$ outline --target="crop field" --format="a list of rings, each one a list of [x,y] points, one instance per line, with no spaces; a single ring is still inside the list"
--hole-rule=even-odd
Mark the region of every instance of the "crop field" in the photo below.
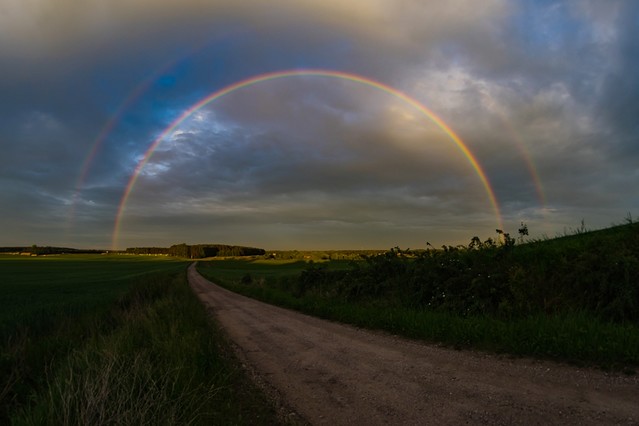
[[[0,297],[3,309],[0,313],[0,330],[7,331],[13,330],[17,327],[33,327],[35,318],[40,315],[47,315],[59,313],[61,309],[80,310],[90,310],[107,305],[123,294],[129,286],[132,279],[150,273],[169,273],[183,269],[187,263],[178,260],[155,257],[83,255],[64,255],[40,257],[26,257],[3,255],[0,259],[0,286],[2,290]]]
[[[38,257],[0,256],[0,376],[0,424],[202,424],[273,423],[274,409],[248,380],[225,345],[224,339],[188,287],[185,271],[188,261],[163,257],[108,255],[69,255]]]
[[[347,270],[352,262],[347,260],[318,261],[310,262],[305,260],[295,259],[278,260],[272,259],[253,259],[249,260],[241,259],[220,259],[200,263],[199,269],[207,270],[208,275],[225,282],[240,281],[243,279],[246,281],[250,278],[269,280],[275,280],[286,277],[297,276],[312,266],[334,270]]]

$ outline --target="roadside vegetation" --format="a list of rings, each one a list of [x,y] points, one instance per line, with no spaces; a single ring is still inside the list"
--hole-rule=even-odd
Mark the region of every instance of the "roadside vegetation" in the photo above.
[[[493,239],[472,238],[468,245],[416,250],[391,249],[385,252],[273,252],[247,259],[219,259],[198,263],[198,270],[213,281],[243,294],[318,316],[461,348],[475,348],[495,352],[554,359],[621,370],[632,375],[639,363],[639,223],[630,223],[590,233],[583,228],[561,238],[526,241],[527,228],[522,224],[517,240],[502,231]],[[187,261],[169,257],[77,254],[53,256],[0,255],[0,424],[28,425],[67,424],[270,424],[279,423],[274,407],[246,376],[224,338],[188,286],[186,272]]]
[[[639,361],[639,224],[631,223],[589,233],[583,228],[560,238],[523,242],[529,230],[523,223],[517,240],[500,230],[495,239],[481,240],[475,236],[466,246],[445,246],[440,249],[404,250],[396,248],[379,255],[367,256],[345,268],[343,262],[308,262],[302,271],[300,263],[288,263],[277,273],[277,267],[267,262],[214,261],[199,263],[200,273],[235,291],[273,303],[322,317],[459,347],[470,347],[511,354],[549,358],[633,372]]]
[[[277,424],[275,409],[249,379],[230,350],[228,344],[188,286],[186,279],[186,262],[174,259],[130,256],[73,255],[56,257],[21,258],[17,256],[0,256],[0,355],[0,424],[30,425],[183,424]]]

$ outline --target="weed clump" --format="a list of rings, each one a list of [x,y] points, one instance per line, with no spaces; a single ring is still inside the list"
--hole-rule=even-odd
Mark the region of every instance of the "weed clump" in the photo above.
[[[297,277],[296,297],[310,295],[337,298],[349,302],[383,302],[389,306],[442,311],[462,316],[487,315],[504,319],[522,318],[531,315],[583,312],[603,320],[621,323],[639,323],[639,285],[636,281],[639,276],[639,227],[634,224],[614,231],[615,236],[594,233],[517,245],[511,236],[498,229],[499,242],[489,238],[484,241],[474,236],[467,246],[444,246],[439,250],[403,250],[397,247],[378,255],[364,257],[363,262],[353,262],[349,272],[335,271],[312,265]],[[523,224],[519,231],[521,236],[528,234],[527,226]]]

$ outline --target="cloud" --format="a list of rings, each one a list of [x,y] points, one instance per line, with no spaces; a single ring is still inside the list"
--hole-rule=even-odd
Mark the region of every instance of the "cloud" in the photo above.
[[[323,28],[325,32],[338,31],[374,41],[385,40],[396,45],[417,43],[471,31],[491,31],[491,23],[508,13],[508,2],[495,0],[487,1],[478,9],[471,0],[459,0],[443,3],[426,3],[415,0],[389,2],[385,0],[356,0],[345,2],[335,0],[298,2],[293,0],[277,0],[269,2],[249,0],[240,3],[226,0],[187,0],[180,3],[167,0],[116,0],[107,2],[100,0],[61,0],[54,3],[44,0],[8,0],[3,3],[0,23],[5,49],[33,49],[37,51],[51,50],[58,54],[60,50],[90,46],[95,39],[125,37],[134,39],[147,32],[157,33],[162,30],[172,33],[190,23],[189,31],[204,23],[241,22],[254,28],[272,30],[278,27],[305,29],[307,24],[312,23]]]
[[[0,4],[0,67],[2,71],[0,109],[0,204],[4,209],[3,231],[12,242],[37,236],[102,247],[108,246],[121,197],[134,169],[151,144],[180,114],[203,97],[232,83],[267,72],[296,68],[327,68],[364,75],[397,88],[426,105],[459,135],[487,173],[509,229],[528,219],[533,234],[536,228],[552,233],[586,218],[591,226],[606,225],[639,207],[633,188],[639,162],[637,116],[637,7],[632,1],[509,2],[494,0],[483,2],[480,8],[472,1],[428,2],[413,0],[294,1],[152,0],[79,1],[7,0]],[[307,245],[382,246],[464,242],[472,235],[491,236],[496,221],[485,190],[465,155],[431,120],[393,96],[357,83],[311,77],[265,82],[233,93],[200,110],[164,140],[139,177],[123,217],[122,244],[207,238],[278,247]]]
[[[267,82],[242,94],[221,100],[186,124],[159,148],[146,166],[151,170],[140,177],[127,208],[127,215],[140,215],[124,229],[145,228],[143,217],[150,212],[161,211],[179,221],[179,211],[189,210],[193,215],[182,216],[183,224],[204,221],[192,216],[210,217],[210,224],[234,222],[233,229],[260,228],[262,221],[290,226],[288,233],[303,241],[323,225],[340,223],[340,229],[359,229],[366,223],[373,227],[380,223],[392,228],[419,227],[425,232],[441,225],[441,216],[446,213],[450,217],[470,211],[484,212],[483,222],[496,223],[480,183],[450,139],[425,116],[416,113],[412,106],[392,101],[390,94],[352,83],[292,78],[288,81]],[[309,94],[304,102],[295,102]],[[165,197],[156,197],[162,191]]]

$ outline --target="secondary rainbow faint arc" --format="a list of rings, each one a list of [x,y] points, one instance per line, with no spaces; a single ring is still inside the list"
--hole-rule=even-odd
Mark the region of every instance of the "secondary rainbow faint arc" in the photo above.
[[[435,113],[415,99],[399,90],[378,81],[360,75],[338,71],[321,69],[297,69],[278,71],[254,76],[226,86],[208,95],[187,109],[155,138],[136,167],[126,187],[117,210],[112,239],[112,248],[116,250],[123,215],[128,199],[141,172],[150,159],[154,152],[163,140],[183,122],[199,109],[216,100],[234,91],[267,81],[291,77],[300,77],[304,76],[334,78],[360,83],[377,89],[397,97],[421,112],[425,115],[447,134],[464,155],[475,171],[485,189],[492,207],[496,215],[499,228],[503,229],[500,209],[493,189],[483,169],[475,157],[457,134],[439,117]]]
[[[73,195],[68,223],[69,226],[74,220],[76,205],[82,191],[84,183],[100,149],[124,115],[130,108],[158,79],[158,78],[185,59],[202,49],[208,44],[208,40],[203,40],[203,42],[195,45],[186,52],[177,58],[173,58],[165,62],[139,83],[128,93],[102,128],[93,142],[89,154],[85,159],[75,186],[75,190]],[[232,33],[226,35],[230,37]]]

